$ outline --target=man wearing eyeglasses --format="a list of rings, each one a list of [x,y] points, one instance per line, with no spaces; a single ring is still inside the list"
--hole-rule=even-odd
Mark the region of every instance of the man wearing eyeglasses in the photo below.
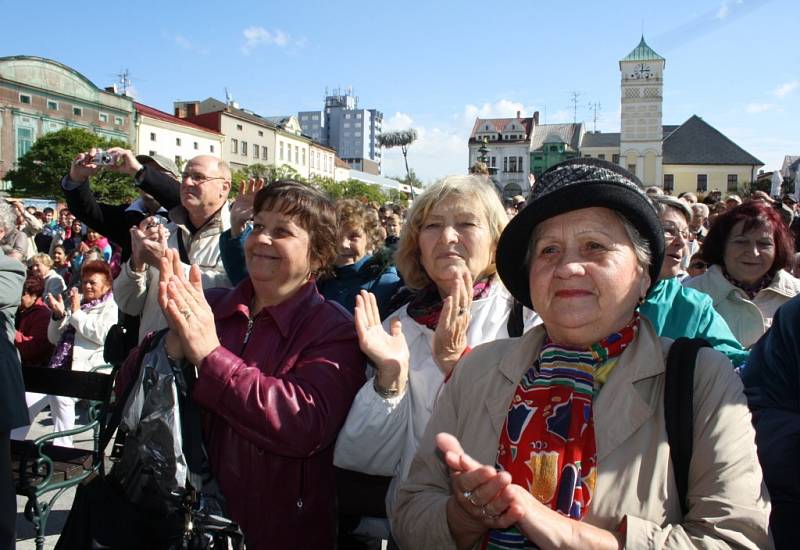
[[[716,349],[724,354],[737,366],[743,363],[747,358],[748,353],[735,338],[726,322],[715,310],[711,299],[707,294],[682,286],[678,275],[683,274],[682,266],[690,236],[689,223],[692,218],[691,210],[685,202],[668,196],[655,196],[651,198],[661,220],[665,238],[665,254],[658,282],[640,308],[640,314],[650,320],[659,336],[676,339],[682,336],[704,338]]]
[[[179,188],[180,204],[169,211],[170,223],[165,225],[153,218],[147,218],[138,226],[130,229],[132,248],[131,258],[124,265],[113,286],[114,295],[120,309],[126,314],[141,315],[139,331],[139,343],[148,332],[159,330],[166,327],[166,321],[158,304],[158,262],[165,248],[177,249],[187,272],[190,264],[197,264],[201,270],[203,288],[231,287],[220,258],[219,239],[221,233],[230,228],[230,210],[227,200],[231,186],[231,172],[226,162],[212,156],[202,155],[189,160],[181,175]]]

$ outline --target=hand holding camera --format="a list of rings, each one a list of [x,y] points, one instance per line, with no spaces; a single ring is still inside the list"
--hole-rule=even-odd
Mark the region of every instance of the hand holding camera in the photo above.
[[[130,228],[132,251],[130,265],[133,270],[140,272],[145,270],[148,265],[157,266],[167,247],[167,243],[170,233],[164,224],[166,220],[160,216],[151,216],[142,221],[138,226],[134,226]]]
[[[113,155],[101,149],[93,148],[88,151],[77,155],[70,168],[69,179],[74,182],[79,183],[84,183],[104,167],[112,165],[114,161]]]

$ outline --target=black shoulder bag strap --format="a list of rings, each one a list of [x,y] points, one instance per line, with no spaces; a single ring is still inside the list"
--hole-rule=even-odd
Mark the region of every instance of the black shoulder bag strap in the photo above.
[[[709,343],[702,339],[681,337],[674,341],[667,355],[664,398],[665,421],[674,475],[680,500],[681,509],[684,516],[688,513],[688,492],[689,470],[693,447],[693,425],[694,417],[693,394],[694,374],[697,355],[701,347],[711,347]]]
[[[185,245],[183,241],[183,231],[178,227],[177,241],[178,245],[179,256],[182,263],[189,265],[191,264]]]
[[[509,337],[518,337],[522,336],[524,330],[523,309],[523,304],[514,298],[507,322],[507,331]]]

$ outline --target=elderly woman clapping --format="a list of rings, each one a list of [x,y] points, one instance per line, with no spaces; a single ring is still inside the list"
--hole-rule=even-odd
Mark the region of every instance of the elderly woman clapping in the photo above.
[[[410,302],[382,325],[375,297],[364,292],[357,299],[355,318],[361,347],[374,365],[374,374],[358,393],[337,442],[335,460],[337,466],[369,474],[395,477],[386,498],[387,509],[391,510],[396,482],[406,478],[412,459],[429,419],[434,403],[457,362],[472,346],[522,332],[524,323],[532,324],[535,318],[529,311],[527,317],[510,315],[512,311],[521,312],[496,274],[495,253],[498,239],[508,219],[493,188],[477,178],[453,176],[435,183],[417,198],[409,212],[396,255],[397,266],[404,280],[415,292]]]
[[[611,162],[581,159],[556,165],[539,177],[529,205],[509,223],[498,245],[498,272],[515,298],[534,308],[544,322],[519,339],[498,341],[476,348],[459,364],[440,397],[412,465],[408,481],[399,488],[392,526],[401,548],[683,548],[703,546],[771,547],[767,528],[768,506],[761,498],[761,472],[755,455],[754,436],[741,384],[724,355],[705,348],[696,357],[694,396],[693,449],[685,501],[681,498],[672,469],[664,411],[665,355],[672,341],[658,338],[651,324],[637,314],[637,307],[657,280],[664,253],[664,232],[658,216],[634,177]]]

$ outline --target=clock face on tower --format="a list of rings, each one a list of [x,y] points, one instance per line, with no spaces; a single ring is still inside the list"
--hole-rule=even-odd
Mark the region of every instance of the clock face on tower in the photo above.
[[[643,79],[647,80],[654,76],[650,68],[650,66],[644,63],[641,63],[636,66],[634,70],[630,75],[631,78],[636,79]]]

